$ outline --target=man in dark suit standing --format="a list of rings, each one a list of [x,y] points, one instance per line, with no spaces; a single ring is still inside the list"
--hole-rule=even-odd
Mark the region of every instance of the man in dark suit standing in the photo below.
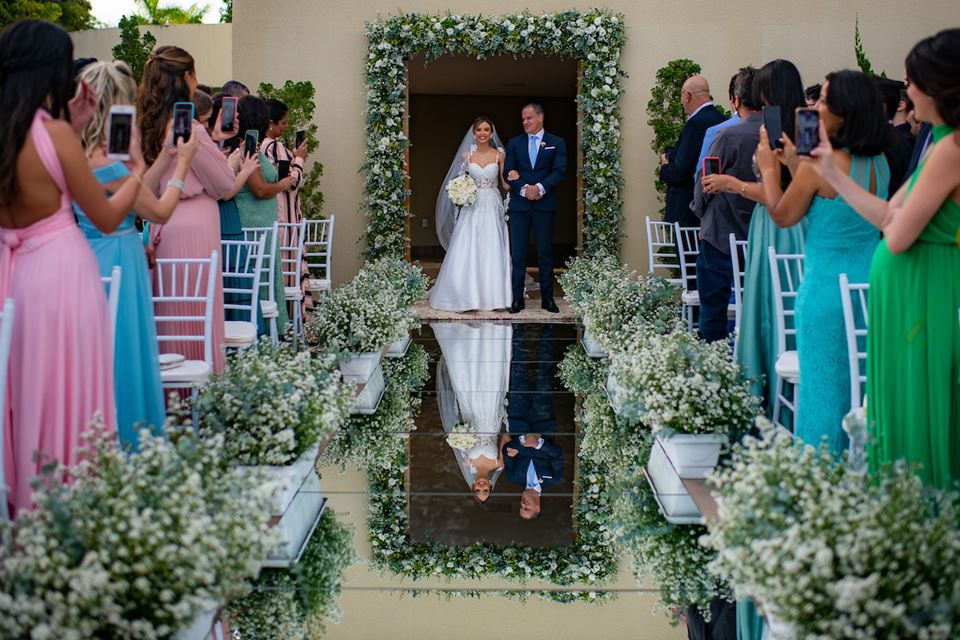
[[[681,103],[687,118],[676,145],[670,152],[661,155],[659,180],[667,185],[665,222],[680,222],[681,226],[690,227],[697,226],[699,221],[696,215],[691,212],[690,207],[693,197],[695,166],[707,129],[724,121],[726,117],[712,104],[708,82],[701,76],[692,76],[685,81],[681,90]]]
[[[557,207],[556,188],[564,178],[566,167],[566,147],[563,139],[543,130],[544,110],[539,104],[528,104],[522,110],[522,122],[525,134],[514,137],[507,144],[502,178],[510,185],[511,193],[509,206],[512,268],[512,299],[511,313],[519,313],[524,307],[524,281],[526,273],[526,260],[531,227],[535,236],[542,307],[552,313],[560,312],[553,298],[553,267],[552,246],[555,218]]]

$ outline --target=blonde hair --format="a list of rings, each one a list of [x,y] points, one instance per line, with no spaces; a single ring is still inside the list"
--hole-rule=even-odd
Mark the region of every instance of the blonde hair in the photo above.
[[[98,106],[92,118],[81,134],[81,142],[86,154],[89,158],[99,146],[108,142],[109,114],[112,105],[134,105],[137,95],[137,84],[128,65],[122,61],[102,62],[94,62],[83,69],[80,78],[89,85],[98,99]]]

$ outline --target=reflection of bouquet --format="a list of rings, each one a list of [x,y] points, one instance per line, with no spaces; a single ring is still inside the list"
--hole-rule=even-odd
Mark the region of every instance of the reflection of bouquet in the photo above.
[[[472,178],[465,174],[462,174],[450,180],[447,184],[445,188],[451,200],[456,206],[461,207],[472,204],[475,200],[478,191],[477,187]]]
[[[461,451],[466,452],[478,442],[477,436],[473,433],[469,424],[462,422],[455,425],[446,438],[446,442],[452,447]]]

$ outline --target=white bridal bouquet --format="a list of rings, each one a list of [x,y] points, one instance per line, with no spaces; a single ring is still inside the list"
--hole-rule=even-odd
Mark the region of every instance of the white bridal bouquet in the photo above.
[[[451,200],[456,206],[461,207],[469,205],[475,201],[478,191],[477,187],[472,178],[465,174],[461,174],[448,182],[445,188]]]
[[[447,443],[452,447],[461,451],[466,452],[476,444],[478,439],[476,435],[472,431],[469,424],[465,422],[461,422],[454,426],[446,439]]]

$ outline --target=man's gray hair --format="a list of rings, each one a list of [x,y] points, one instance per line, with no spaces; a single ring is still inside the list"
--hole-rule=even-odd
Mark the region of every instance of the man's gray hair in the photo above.
[[[528,103],[523,107],[521,111],[526,110],[524,109],[530,108],[534,110],[538,115],[544,115],[544,109],[541,104],[535,103]]]

